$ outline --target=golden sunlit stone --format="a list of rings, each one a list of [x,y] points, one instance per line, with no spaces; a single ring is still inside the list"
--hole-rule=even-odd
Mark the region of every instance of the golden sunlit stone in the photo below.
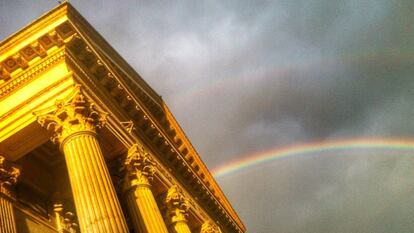
[[[0,206],[1,232],[141,232],[145,233],[190,232],[245,232],[245,228],[237,215],[162,99],[113,49],[69,3],[65,2],[0,43],[0,155],[0,179],[1,185]]]

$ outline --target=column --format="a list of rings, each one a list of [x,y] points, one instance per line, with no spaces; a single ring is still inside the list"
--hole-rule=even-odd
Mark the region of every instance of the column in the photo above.
[[[222,233],[220,229],[220,228],[210,221],[206,221],[202,226],[200,232],[201,233]]]
[[[177,185],[173,185],[168,191],[165,201],[167,208],[167,218],[171,225],[172,231],[176,233],[191,233],[190,229],[187,223],[189,205],[188,203],[188,199],[184,197],[183,193]]]
[[[15,223],[13,207],[12,203],[13,199],[13,186],[15,185],[20,174],[20,170],[12,165],[6,161],[4,157],[0,156],[0,232],[5,233],[16,233],[16,227]]]
[[[109,175],[103,155],[97,139],[96,129],[103,127],[106,119],[106,113],[100,112],[93,103],[90,103],[80,91],[79,85],[75,90],[66,100],[57,100],[54,107],[36,112],[38,122],[49,130],[53,130],[54,134],[51,140],[60,144],[60,148],[64,154],[68,171],[71,186],[80,227],[82,233],[96,232],[115,233],[128,232],[126,222]]]
[[[136,144],[129,149],[127,157],[124,163],[124,167],[126,174],[123,183],[123,189],[127,202],[128,207],[135,232],[140,233],[168,233],[167,229],[152,192],[151,189],[151,183],[155,170],[155,164],[148,153],[143,148],[139,148]]]

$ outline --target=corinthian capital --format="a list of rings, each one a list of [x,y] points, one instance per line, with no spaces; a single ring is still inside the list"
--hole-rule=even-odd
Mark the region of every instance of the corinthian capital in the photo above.
[[[219,227],[214,224],[210,221],[207,221],[202,225],[200,233],[221,233],[221,231]]]
[[[187,221],[189,205],[188,200],[183,194],[181,189],[176,185],[173,185],[168,191],[165,201],[166,207],[167,205],[167,216],[169,220],[173,223],[181,221]]]
[[[9,196],[11,195],[11,190],[14,185],[15,185],[20,174],[20,170],[16,167],[11,164],[11,163],[7,162],[3,156],[0,156],[0,192]]]
[[[52,130],[54,134],[52,138],[52,142],[61,142],[68,136],[76,132],[85,131],[95,132],[95,128],[102,128],[106,121],[106,117],[107,113],[98,110],[94,104],[87,100],[80,90],[80,86],[76,86],[73,92],[68,98],[60,100],[56,100],[54,106],[34,113],[37,117],[37,121],[48,130]]]
[[[124,163],[124,167],[126,168],[127,174],[130,178],[132,185],[149,185],[152,180],[155,173],[155,164],[148,152],[146,152],[144,148],[139,146],[136,144],[129,149],[127,158]]]

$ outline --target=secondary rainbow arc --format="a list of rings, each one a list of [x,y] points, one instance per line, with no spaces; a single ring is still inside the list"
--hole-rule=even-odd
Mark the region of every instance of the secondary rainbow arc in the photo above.
[[[406,138],[355,138],[353,139],[346,139],[336,140],[320,141],[302,144],[293,145],[259,152],[246,156],[244,156],[240,159],[231,161],[227,163],[212,169],[213,175],[217,178],[237,172],[267,162],[279,159],[312,153],[356,149],[379,149],[412,151],[414,154],[414,139]]]

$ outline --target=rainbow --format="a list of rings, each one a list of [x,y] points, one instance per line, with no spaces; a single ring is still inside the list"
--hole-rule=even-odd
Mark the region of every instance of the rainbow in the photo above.
[[[240,159],[235,160],[212,169],[212,172],[215,178],[218,178],[251,167],[268,162],[285,158],[317,152],[330,152],[342,150],[365,149],[378,149],[395,150],[410,151],[414,152],[414,139],[410,139],[398,138],[394,139],[384,138],[359,138],[355,139],[346,139],[322,141],[293,145],[259,152],[248,156],[244,156]]]

